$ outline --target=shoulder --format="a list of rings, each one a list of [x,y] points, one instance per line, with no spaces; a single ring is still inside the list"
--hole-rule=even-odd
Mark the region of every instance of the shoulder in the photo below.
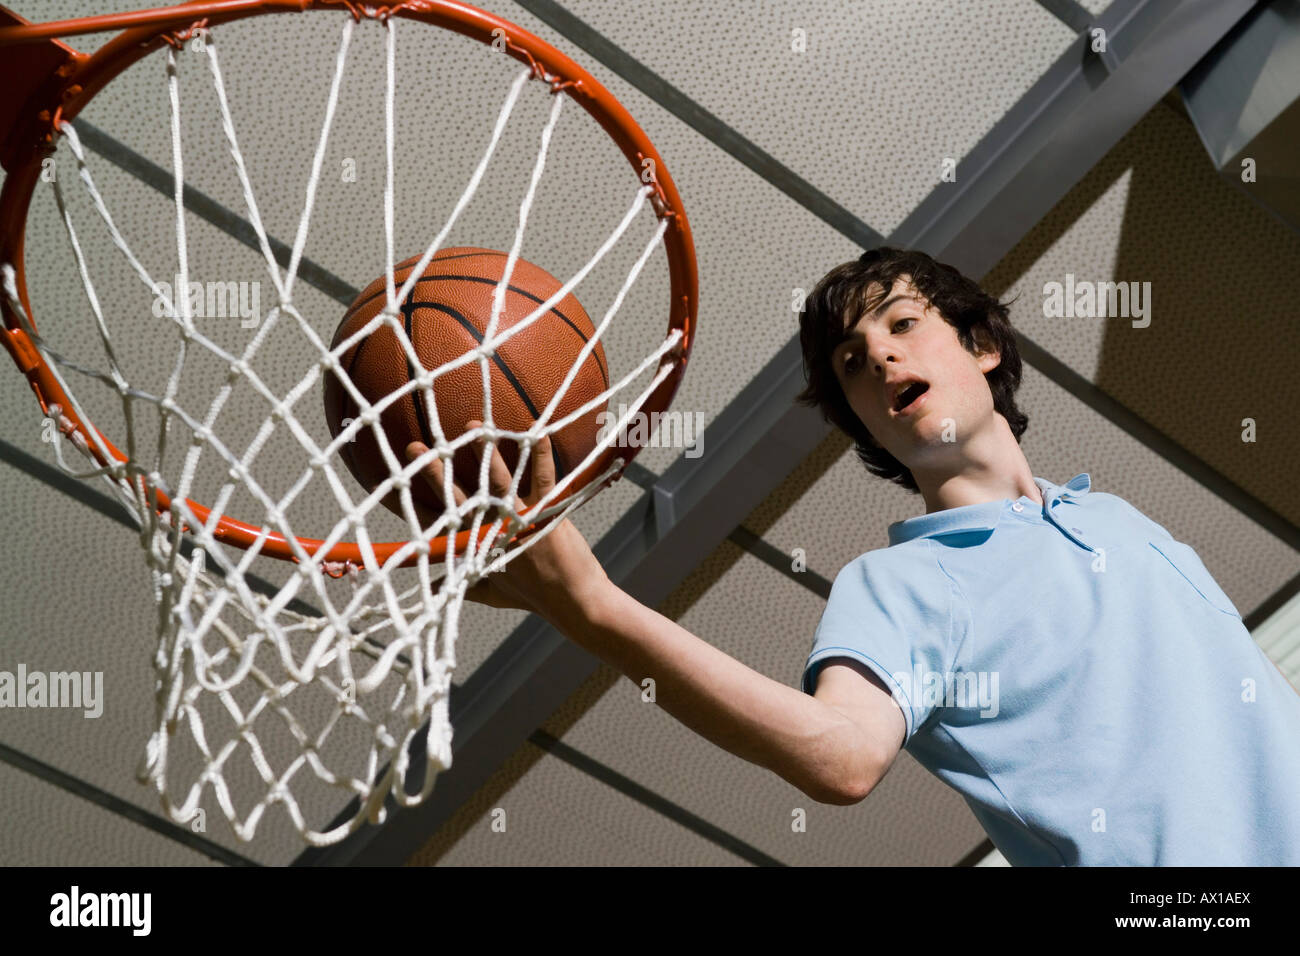
[[[1168,530],[1145,514],[1126,499],[1110,493],[1093,491],[1085,498],[1088,506],[1118,521],[1128,521],[1135,522],[1145,530],[1160,538],[1173,538]]]
[[[937,573],[941,571],[932,543],[928,538],[918,538],[898,544],[865,552],[842,567],[836,578],[837,582],[843,579],[853,580],[866,578],[884,581],[893,578],[910,578],[915,572],[927,570]]]
[[[1116,510],[1132,512],[1137,512],[1136,508],[1124,498],[1111,493],[1093,490],[1083,499],[1089,504],[1095,507],[1110,510]]]
[[[918,538],[892,546],[866,552],[848,563],[838,573],[833,584],[829,600],[831,604],[846,602],[857,604],[866,603],[888,614],[903,614],[903,608],[919,608],[946,611],[952,599],[955,582],[941,565],[932,542],[927,538]]]

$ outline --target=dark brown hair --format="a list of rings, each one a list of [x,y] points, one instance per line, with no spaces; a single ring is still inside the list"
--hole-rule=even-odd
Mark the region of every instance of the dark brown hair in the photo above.
[[[795,401],[820,409],[823,417],[853,439],[858,457],[872,474],[890,479],[915,492],[920,491],[910,470],[876,442],[849,404],[831,365],[831,353],[847,337],[844,331],[845,316],[876,308],[900,278],[905,277],[957,332],[962,346],[975,355],[977,342],[984,352],[992,348],[1000,352],[1000,364],[985,375],[997,412],[1004,416],[1018,442],[1028,426],[1028,417],[1017,408],[1013,397],[1021,382],[1022,364],[1007,307],[953,267],[938,262],[922,251],[879,247],[828,272],[808,295],[800,319],[800,338],[807,384]]]

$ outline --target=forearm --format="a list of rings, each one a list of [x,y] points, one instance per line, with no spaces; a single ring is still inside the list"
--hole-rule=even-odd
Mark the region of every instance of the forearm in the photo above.
[[[555,611],[550,620],[570,639],[614,667],[639,686],[647,677],[654,681],[655,702],[692,730],[731,753],[774,772],[815,799],[830,803],[846,803],[856,768],[866,765],[859,729],[827,704],[759,673],[687,631],[668,618],[643,605],[612,584],[603,584],[598,590]]]

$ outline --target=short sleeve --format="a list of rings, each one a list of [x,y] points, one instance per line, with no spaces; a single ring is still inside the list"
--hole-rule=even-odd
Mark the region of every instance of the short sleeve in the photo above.
[[[836,578],[804,668],[801,690],[815,694],[818,672],[825,663],[841,657],[856,660],[876,673],[890,690],[906,718],[906,743],[937,708],[923,692],[928,675],[946,675],[950,670],[950,649],[961,644],[954,640],[953,584],[925,547],[908,549],[890,548],[866,553],[843,568]]]

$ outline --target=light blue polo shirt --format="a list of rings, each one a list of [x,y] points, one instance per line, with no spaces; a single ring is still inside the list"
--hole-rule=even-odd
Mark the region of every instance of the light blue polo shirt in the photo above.
[[[1012,865],[1300,865],[1300,697],[1251,638],[1237,610],[1194,552],[1118,496],[1092,491],[1086,472],[1059,486],[1037,477],[1043,505],[1026,496],[960,507],[904,520],[888,526],[890,547],[865,553],[842,569],[835,582],[804,671],[803,691],[814,693],[819,665],[838,657],[858,660],[880,676],[899,703],[906,722],[906,748],[916,760],[962,794],[994,844]]]

